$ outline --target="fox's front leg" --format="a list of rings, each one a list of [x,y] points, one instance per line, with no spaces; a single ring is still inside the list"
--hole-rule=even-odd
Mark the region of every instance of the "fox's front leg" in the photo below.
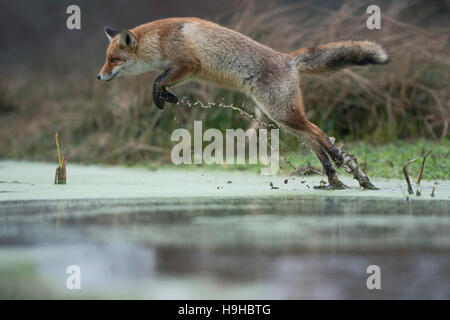
[[[181,82],[182,78],[190,71],[188,68],[180,67],[170,67],[155,79],[153,86],[153,97],[155,104],[159,109],[163,109],[166,101],[170,103],[178,103],[178,98],[174,94],[166,90],[166,87],[169,87]]]

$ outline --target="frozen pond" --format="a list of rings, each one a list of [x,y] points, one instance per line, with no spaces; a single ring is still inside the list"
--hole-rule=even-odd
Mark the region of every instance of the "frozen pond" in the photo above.
[[[226,173],[232,181],[229,187],[241,190],[240,194],[227,193],[227,180],[219,173],[184,173],[176,170],[172,175],[185,178],[177,183],[190,185],[190,176],[210,182],[215,187],[204,195],[180,197],[176,194],[160,194],[171,180],[161,183],[160,189],[144,189],[155,196],[126,198],[131,181],[123,183],[123,196],[97,198],[93,193],[82,199],[69,195],[71,189],[65,189],[67,199],[45,199],[55,187],[35,176],[31,182],[10,171],[5,163],[0,162],[3,172],[0,197],[0,298],[113,298],[186,299],[349,298],[450,298],[450,217],[448,195],[443,195],[446,187],[440,183],[440,198],[416,198],[372,196],[372,191],[362,196],[358,190],[342,193],[305,191],[290,181],[283,189],[251,194],[244,193],[250,182],[240,189],[249,175],[237,173]],[[81,290],[67,290],[66,285],[66,267],[77,264],[81,270]],[[381,270],[381,290],[368,290],[366,267],[377,264]],[[257,177],[255,185],[256,191],[268,185]],[[75,190],[79,182],[72,175]],[[26,189],[33,194],[28,200]],[[11,176],[18,176],[17,181],[12,181]],[[225,189],[216,189],[216,185],[222,185]],[[281,177],[271,178],[278,183]],[[90,170],[89,175],[95,181]]]

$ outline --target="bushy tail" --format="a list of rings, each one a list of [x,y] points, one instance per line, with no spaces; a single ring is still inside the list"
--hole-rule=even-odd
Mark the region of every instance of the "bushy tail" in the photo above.
[[[298,66],[299,72],[304,73],[310,73],[314,74],[332,71],[345,67],[355,65],[381,64],[385,64],[389,62],[389,57],[386,51],[379,45],[370,41],[340,41],[320,45],[309,48],[302,48],[292,53],[293,60]]]

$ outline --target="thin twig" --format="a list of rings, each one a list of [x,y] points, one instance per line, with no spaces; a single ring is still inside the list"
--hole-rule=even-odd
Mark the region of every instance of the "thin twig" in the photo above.
[[[59,144],[58,137],[58,133],[56,133],[55,136],[56,143],[57,149],[58,158],[58,162],[60,170],[62,170],[62,166],[61,157]]]
[[[421,166],[417,179],[416,184],[418,184],[419,185],[422,178],[425,162],[427,157],[427,156],[433,151],[431,150],[429,151],[424,155]]]
[[[413,194],[414,192],[411,185],[408,169],[408,165],[412,162],[416,160],[415,158],[414,160],[410,160],[406,162],[403,166],[403,171],[405,178],[406,181],[408,186],[408,192],[409,194]]]

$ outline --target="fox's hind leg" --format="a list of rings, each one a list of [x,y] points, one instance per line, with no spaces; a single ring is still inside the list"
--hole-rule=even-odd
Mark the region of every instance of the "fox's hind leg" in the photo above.
[[[329,155],[338,167],[344,167],[346,172],[352,174],[354,178],[359,182],[360,186],[366,189],[376,190],[378,188],[373,185],[367,175],[360,169],[354,156],[347,153],[348,152],[338,150],[333,144],[325,133],[317,126],[308,120],[304,111],[303,105],[300,92],[292,98],[286,104],[286,100],[280,103],[273,101],[268,102],[272,105],[276,105],[276,108],[267,108],[268,114],[278,123],[309,144],[314,152],[321,162],[324,170],[328,178],[329,184],[327,188],[336,189],[342,189],[347,187],[338,179],[335,170],[328,158]]]
[[[342,167],[344,163],[344,159],[342,155],[339,151],[334,145],[331,141],[329,137],[317,126],[307,120],[308,122],[305,130],[308,135],[318,143],[331,158],[337,167]]]
[[[324,173],[327,175],[329,185],[323,188],[330,189],[344,189],[348,187],[338,178],[335,169],[329,159],[328,155],[338,164],[343,163],[343,159],[339,152],[334,146],[326,135],[315,125],[308,120],[304,111],[300,92],[293,97],[293,98],[279,102],[275,100],[263,102],[265,111],[273,120],[303,141],[309,145],[322,164]]]
[[[337,176],[336,171],[329,159],[323,147],[315,141],[313,140],[309,143],[314,152],[321,162],[323,167],[324,172],[327,176],[329,185],[324,187],[320,186],[313,188],[320,189],[344,189],[348,188]]]
[[[359,167],[356,158],[352,155],[348,154],[347,152],[338,150],[331,142],[328,136],[321,131],[317,126],[309,122],[309,126],[308,135],[316,137],[315,140],[319,143],[332,159],[338,167],[343,167],[347,173],[352,174],[354,178],[359,182],[360,186],[366,189],[377,190],[378,188],[374,186],[371,182],[369,178]]]

